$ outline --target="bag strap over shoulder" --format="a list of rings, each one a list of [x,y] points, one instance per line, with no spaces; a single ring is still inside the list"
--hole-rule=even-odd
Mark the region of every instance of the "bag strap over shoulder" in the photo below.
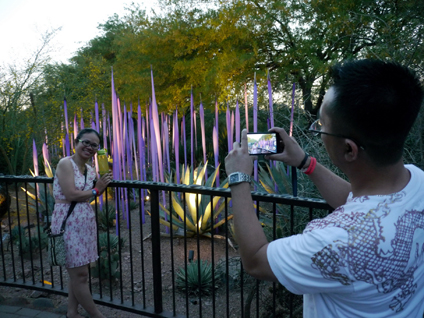
[[[60,232],[64,232],[65,226],[66,226],[66,222],[69,217],[73,211],[77,203],[77,201],[72,201],[70,206],[68,212],[67,216],[63,222],[61,227]],[[87,179],[87,169],[85,166],[84,176],[85,178],[84,185],[84,187]]]

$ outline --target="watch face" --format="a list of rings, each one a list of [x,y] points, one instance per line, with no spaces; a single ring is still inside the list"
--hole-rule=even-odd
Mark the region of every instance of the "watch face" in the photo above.
[[[230,179],[229,183],[231,184],[239,181],[239,175],[237,174],[232,174],[231,176],[230,174]]]

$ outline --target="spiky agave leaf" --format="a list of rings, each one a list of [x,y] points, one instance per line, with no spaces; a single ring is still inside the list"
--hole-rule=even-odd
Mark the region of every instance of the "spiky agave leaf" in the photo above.
[[[277,162],[275,167],[273,166],[270,167],[267,163],[267,166],[268,170],[272,178],[275,182],[276,183],[280,193],[283,191],[286,191],[282,193],[292,194],[292,189],[290,181],[290,178],[287,176],[285,167],[283,163],[281,162]]]
[[[198,218],[201,216],[201,195],[200,195],[193,193],[188,193],[190,194],[186,194],[186,201],[193,221],[197,223]],[[192,184],[198,185],[202,185],[206,169],[206,164],[200,171],[201,165],[197,168],[198,173],[196,174],[198,175],[193,175],[193,182]],[[200,212],[200,215],[198,215],[198,212]]]
[[[165,225],[169,227],[171,223],[168,221],[166,221],[166,217],[165,214],[169,216],[168,217],[172,219],[173,229],[175,229],[175,230],[179,227],[183,228],[184,226],[183,222],[182,222],[177,218],[167,209],[159,202],[160,208],[160,218],[161,216],[160,222]]]
[[[189,229],[195,231],[196,229],[195,224],[192,219],[189,213],[184,213],[183,205],[180,201],[176,193],[172,193],[172,205],[174,209],[174,210],[181,219],[183,220],[185,219],[186,224]]]

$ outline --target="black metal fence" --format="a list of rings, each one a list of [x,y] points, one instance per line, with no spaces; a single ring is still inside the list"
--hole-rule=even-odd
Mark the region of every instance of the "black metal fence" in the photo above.
[[[93,202],[98,224],[98,242],[99,260],[91,265],[89,283],[95,303],[151,317],[302,317],[302,298],[292,294],[279,284],[257,281],[245,273],[239,258],[231,224],[231,192],[226,189],[147,182],[127,181],[111,183],[105,194],[101,205],[99,201]],[[46,241],[43,229],[52,213],[54,201],[51,195],[52,179],[43,177],[9,176],[0,176],[0,182],[6,193],[10,194],[11,203],[3,218],[4,228],[0,227],[1,246],[0,285],[37,290],[67,296],[67,271],[59,267],[50,267],[47,262]],[[270,240],[301,232],[309,220],[326,215],[332,209],[324,201],[252,192],[256,211]],[[209,203],[213,208],[209,220],[213,219],[213,211],[222,206],[219,219],[227,221],[211,231],[205,232],[200,224],[207,218],[201,215]],[[179,218],[166,217],[165,209],[171,214],[179,212]],[[196,218],[195,228],[186,221],[189,217]],[[194,200],[196,208],[190,210],[189,200]],[[196,204],[200,198],[202,203]],[[2,199],[7,200],[3,193]],[[9,204],[3,203],[3,208]]]

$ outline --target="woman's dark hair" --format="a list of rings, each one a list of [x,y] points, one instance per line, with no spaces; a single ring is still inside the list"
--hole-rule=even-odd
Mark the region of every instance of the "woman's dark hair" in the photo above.
[[[417,116],[423,100],[423,90],[420,82],[416,74],[398,63],[367,59],[369,60],[350,61],[333,67],[331,71],[335,93],[334,101],[327,108],[332,119],[332,132],[349,136],[358,140],[374,163],[380,165],[388,165],[396,163],[402,157],[404,144],[408,134]]]
[[[95,130],[91,128],[85,128],[80,131],[77,136],[75,142],[78,143],[79,141],[85,134],[92,133],[96,134],[99,140],[100,143],[101,139],[101,138],[98,132]]]

